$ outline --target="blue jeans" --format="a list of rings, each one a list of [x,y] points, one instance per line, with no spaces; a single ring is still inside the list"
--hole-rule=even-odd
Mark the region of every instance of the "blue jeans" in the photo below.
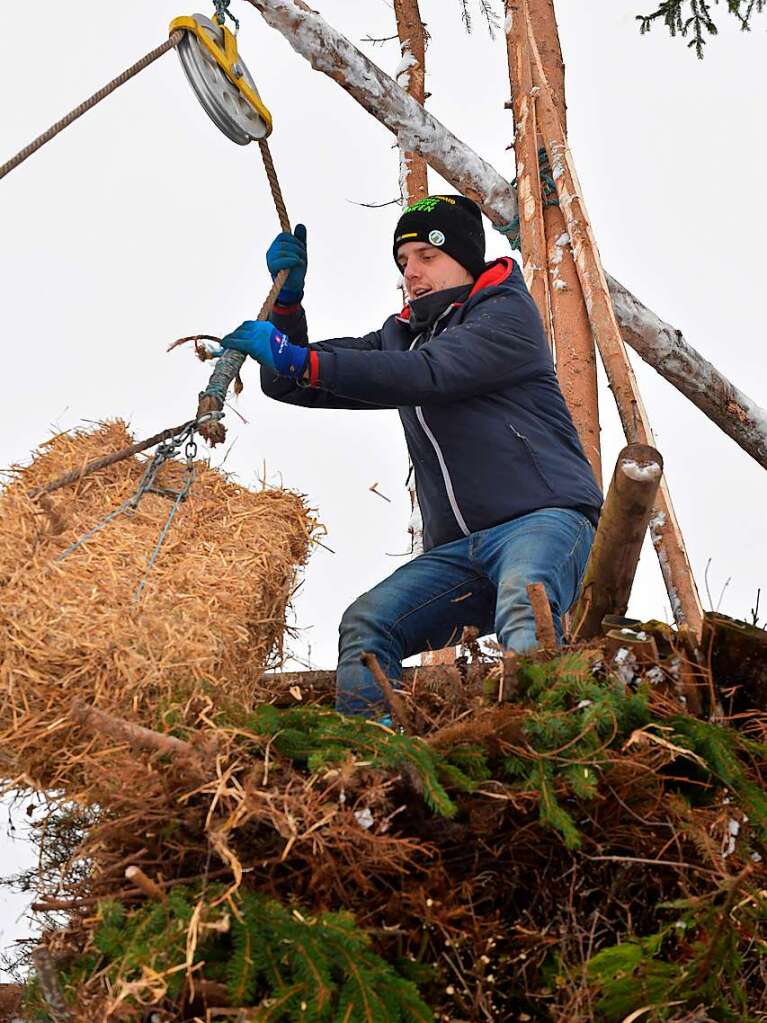
[[[561,641],[561,618],[575,600],[593,541],[594,527],[584,515],[574,510],[553,508],[536,512],[437,547],[413,559],[354,602],[344,614],[340,626],[336,709],[350,715],[379,716],[386,710],[383,694],[369,671],[359,661],[364,650],[375,654],[385,674],[395,682],[401,680],[403,659],[429,649],[439,649],[457,643],[465,626],[476,626],[482,636],[495,632],[502,649],[523,652],[537,646],[534,615],[526,591],[527,583],[543,582],[551,605],[557,637]]]

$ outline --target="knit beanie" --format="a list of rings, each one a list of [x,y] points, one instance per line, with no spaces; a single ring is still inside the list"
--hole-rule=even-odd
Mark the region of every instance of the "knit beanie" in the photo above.
[[[435,195],[420,199],[405,209],[397,224],[394,235],[393,253],[396,263],[399,246],[409,242],[423,242],[442,249],[460,264],[477,280],[485,268],[485,238],[480,209],[473,201],[461,195]]]

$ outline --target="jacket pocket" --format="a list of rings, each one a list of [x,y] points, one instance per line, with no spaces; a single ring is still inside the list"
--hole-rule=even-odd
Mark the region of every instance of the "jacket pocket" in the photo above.
[[[546,475],[531,443],[528,437],[524,435],[511,423],[506,423],[509,429],[518,441],[524,448],[532,466],[539,478],[550,493],[554,494],[554,488]]]

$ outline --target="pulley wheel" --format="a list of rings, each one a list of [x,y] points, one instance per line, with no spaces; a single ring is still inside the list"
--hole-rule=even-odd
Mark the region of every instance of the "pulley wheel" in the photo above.
[[[263,119],[226,75],[214,58],[191,31],[185,31],[177,47],[183,69],[196,95],[209,117],[224,134],[237,144],[244,145],[267,136],[270,131]],[[218,46],[222,48],[224,35],[222,28],[213,21],[202,14],[194,14],[194,19]],[[236,67],[242,74],[244,82],[258,95],[254,80],[243,61],[239,58]]]

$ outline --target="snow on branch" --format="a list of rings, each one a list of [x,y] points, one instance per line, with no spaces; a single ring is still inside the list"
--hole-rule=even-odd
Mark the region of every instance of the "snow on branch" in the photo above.
[[[616,280],[607,275],[612,301],[623,338],[641,357],[679,390],[762,466],[767,470],[767,412],[734,385],[686,341],[680,331],[661,320]]]
[[[297,52],[315,68],[332,78],[395,135],[401,149],[418,151],[436,171],[458,190],[479,202],[493,221],[502,226],[517,216],[516,197],[508,182],[490,165],[463,143],[349,41],[329,25],[321,16],[290,0],[248,0],[257,8],[269,25],[282,33]]]

